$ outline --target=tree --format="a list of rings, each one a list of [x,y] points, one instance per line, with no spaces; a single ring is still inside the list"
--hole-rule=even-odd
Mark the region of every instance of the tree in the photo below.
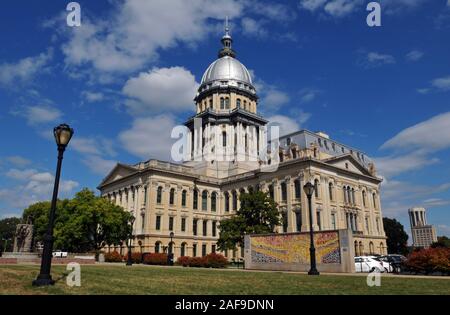
[[[20,218],[12,217],[11,218],[7,218],[0,220],[0,246],[1,250],[0,251],[12,251],[13,249],[13,244],[16,228],[17,225],[20,224],[21,220]]]
[[[395,219],[383,218],[383,224],[385,232],[387,237],[387,241],[388,253],[393,254],[401,254],[405,255],[409,252],[407,248],[408,235],[405,231],[403,225]]]
[[[450,240],[449,238],[445,236],[440,236],[442,237],[437,237],[437,242],[435,242],[430,246],[433,248],[450,248]]]
[[[91,190],[85,189],[76,194],[74,198],[70,200],[64,200],[58,201],[57,205],[54,232],[54,248],[74,252],[84,252],[95,251],[97,256],[101,248],[108,244],[115,244],[127,239],[131,231],[129,223],[131,215],[122,208],[113,204],[104,198],[98,197]],[[42,202],[33,205],[26,209],[23,215],[24,219],[31,216],[33,221],[36,241],[41,241],[46,233],[50,208],[50,202]]]
[[[280,215],[277,205],[269,195],[263,192],[259,191],[258,192],[244,193],[240,195],[240,199],[241,205],[235,216],[221,221],[220,226],[220,235],[217,243],[219,250],[224,250],[235,249],[237,245],[244,246],[244,234],[257,234],[274,233],[275,227],[281,224]]]

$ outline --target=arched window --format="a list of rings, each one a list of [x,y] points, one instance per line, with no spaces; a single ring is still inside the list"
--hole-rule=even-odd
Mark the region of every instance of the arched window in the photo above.
[[[373,242],[370,242],[369,245],[369,253],[370,255],[374,254],[374,246]]]
[[[239,108],[241,107],[241,99],[237,99],[236,103],[236,107]]]
[[[217,193],[215,192],[213,192],[211,196],[211,210],[212,212],[216,212],[216,207],[217,197]]]
[[[301,188],[300,179],[299,181],[298,179],[294,181],[295,191],[295,198],[297,199],[301,199]]]
[[[356,204],[355,193],[355,189],[353,188],[351,189],[352,199],[352,204],[355,205]]]
[[[234,190],[233,189],[232,196],[232,201],[233,211],[237,211],[237,192]]]
[[[225,100],[225,107],[226,109],[230,109],[230,100],[231,99],[227,98]]]
[[[362,196],[363,206],[366,207],[366,192],[364,189],[362,192]]]
[[[197,210],[198,208],[198,191],[196,190],[194,190],[193,195],[193,209]]]
[[[283,182],[281,185],[281,189],[282,201],[287,201],[287,187],[286,183]]]
[[[244,100],[244,110],[247,110],[247,102],[248,101]]]
[[[222,132],[222,137],[223,147],[226,147],[227,145],[227,134],[224,130],[224,132]]]
[[[186,245],[187,245],[186,243],[182,243],[181,246],[181,251],[180,253],[182,257],[185,256],[186,256]]]
[[[355,256],[361,256],[360,251],[359,253],[359,249],[358,242],[356,241],[354,241],[354,244]]]
[[[162,202],[162,192],[163,188],[161,186],[157,188],[157,204],[161,204]]]
[[[173,187],[170,191],[170,205],[174,205],[175,201],[175,190]]]
[[[372,195],[373,199],[373,203],[375,210],[377,208],[376,193],[373,193]]]
[[[360,255],[364,255],[364,248],[362,243],[360,240],[359,245],[359,249]]]
[[[228,192],[226,192],[225,195],[225,212],[229,212],[230,208],[229,205],[230,199],[229,201],[230,197]]]
[[[207,207],[207,203],[208,193],[205,189],[202,193],[202,209],[203,211],[207,211],[208,210]]]
[[[155,243],[155,253],[160,253],[161,247],[160,249],[161,245],[161,241],[160,243],[159,241]]]
[[[209,108],[212,109],[213,109],[213,101],[211,98],[209,101]]]
[[[314,187],[315,197],[318,198],[319,198],[319,180],[317,179],[315,179],[314,183]]]
[[[225,109],[225,99],[224,98],[220,98],[220,109]]]
[[[330,182],[329,185],[329,197],[332,202],[333,200],[333,183]]]
[[[185,191],[184,189],[182,192],[182,207],[186,207],[187,193],[186,189]]]

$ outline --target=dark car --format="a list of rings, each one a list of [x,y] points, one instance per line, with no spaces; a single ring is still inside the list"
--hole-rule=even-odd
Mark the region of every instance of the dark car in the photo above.
[[[380,260],[388,263],[392,266],[394,274],[395,273],[400,273],[404,268],[404,263],[407,259],[406,257],[402,255],[390,254],[391,255],[380,256],[379,258]]]

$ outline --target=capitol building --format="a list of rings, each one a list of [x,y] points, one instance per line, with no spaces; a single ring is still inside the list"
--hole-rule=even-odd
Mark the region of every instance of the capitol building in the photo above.
[[[268,121],[258,114],[258,92],[246,67],[236,59],[236,54],[232,47],[233,40],[227,27],[218,58],[206,70],[195,98],[196,114],[185,122],[187,133],[183,162],[178,164],[156,160],[150,160],[131,165],[118,163],[98,187],[102,195],[131,213],[136,218],[133,229],[133,251],[148,252],[173,251],[175,258],[182,256],[202,256],[218,251],[216,243],[219,237],[221,220],[233,215],[240,207],[239,197],[242,193],[260,190],[268,193],[278,205],[283,224],[277,228],[277,233],[305,232],[312,228],[316,231],[347,229],[352,230],[355,255],[387,253],[385,233],[383,227],[380,194],[381,179],[377,177],[374,163],[367,155],[359,150],[333,140],[326,133],[303,130],[274,139],[269,139]],[[307,181],[313,183],[316,189],[312,199],[313,213],[313,227],[309,226],[308,200],[302,188]],[[243,248],[222,253],[230,259],[243,257]],[[125,243],[122,247],[110,245],[108,249],[126,252]],[[171,244],[170,232],[174,235]]]

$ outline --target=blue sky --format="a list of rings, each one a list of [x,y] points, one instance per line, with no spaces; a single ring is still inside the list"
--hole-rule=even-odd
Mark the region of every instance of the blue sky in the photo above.
[[[0,130],[2,137],[0,152],[0,217],[18,215],[29,203],[50,198],[56,153],[51,131],[57,123],[66,122],[75,128],[76,134],[65,156],[61,196],[69,196],[83,187],[94,188],[117,161],[132,163],[153,158],[168,159],[171,129],[193,114],[195,89],[208,65],[215,60],[223,31],[223,18],[230,15],[235,48],[239,59],[251,70],[261,99],[259,111],[272,121],[281,123],[284,132],[305,128],[315,131],[323,130],[336,140],[361,149],[377,161],[378,173],[384,177],[382,201],[385,216],[396,217],[409,229],[407,209],[412,206],[426,206],[429,221],[437,226],[439,235],[450,235],[450,0],[382,0],[382,27],[371,28],[366,25],[367,0],[229,1],[202,0],[144,1],[79,1],[82,9],[82,27],[70,28],[66,24],[65,0],[33,1],[2,1],[0,12]]]

